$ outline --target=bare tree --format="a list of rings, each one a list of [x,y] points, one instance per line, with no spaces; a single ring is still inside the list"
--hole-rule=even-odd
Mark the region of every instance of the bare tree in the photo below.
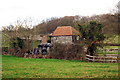
[[[10,35],[10,42],[14,42],[17,37],[22,38],[20,39],[24,40],[24,44],[22,45],[24,45],[24,49],[26,49],[25,52],[27,49],[29,49],[27,50],[32,49],[32,43],[34,34],[35,36],[34,31],[36,30],[31,30],[32,28],[32,20],[31,19],[27,19],[22,21],[18,20],[17,20],[16,24],[14,26],[12,25],[5,27],[4,26],[2,31],[4,31],[2,32],[8,35],[9,37]]]

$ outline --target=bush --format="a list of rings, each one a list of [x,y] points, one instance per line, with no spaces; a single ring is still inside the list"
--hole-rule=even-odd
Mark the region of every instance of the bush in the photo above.
[[[12,50],[13,48],[15,53],[22,50],[24,46],[24,43],[22,39],[18,37],[11,39],[10,46],[10,47]]]
[[[54,44],[51,52],[49,58],[51,55],[52,58],[57,59],[61,59],[74,60],[83,60],[85,58],[84,55],[85,53],[82,48],[84,47],[80,45],[72,45],[60,44],[56,43],[58,44]]]
[[[47,42],[50,43],[51,43],[51,40],[49,36]]]
[[[8,52],[8,47],[2,47],[2,51]]]

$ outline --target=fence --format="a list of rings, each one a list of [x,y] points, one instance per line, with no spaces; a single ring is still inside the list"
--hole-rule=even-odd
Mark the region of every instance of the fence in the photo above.
[[[93,62],[105,62],[103,63],[112,62],[116,62],[120,61],[118,55],[119,54],[108,54],[104,55],[92,56],[86,54],[86,61]]]

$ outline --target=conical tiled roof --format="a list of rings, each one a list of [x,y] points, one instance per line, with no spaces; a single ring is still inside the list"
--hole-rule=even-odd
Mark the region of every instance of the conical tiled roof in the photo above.
[[[70,26],[60,26],[62,27],[57,27],[57,29],[53,32],[52,36],[58,36],[71,35],[80,35],[80,33],[72,27]]]

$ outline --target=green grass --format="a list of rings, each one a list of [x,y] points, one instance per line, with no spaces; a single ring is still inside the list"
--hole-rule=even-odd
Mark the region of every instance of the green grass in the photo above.
[[[120,54],[120,52],[98,52],[98,55],[102,55],[109,54]]]
[[[118,39],[120,36],[118,35],[107,35],[106,33],[105,37],[106,36],[105,40],[102,42],[107,43],[114,43],[112,44],[116,43],[114,44],[120,44],[120,41],[119,43]]]
[[[114,78],[118,77],[118,63],[92,63],[81,61],[62,60],[58,59],[42,59],[26,58],[20,58],[12,56],[3,55],[2,58],[2,77],[5,78]]]
[[[116,51],[108,51],[106,50],[113,49],[119,49],[120,47],[120,46],[104,46],[103,48],[97,47],[98,51],[97,53],[100,54],[120,54],[120,52]],[[105,50],[107,51],[102,51],[102,49]]]
[[[120,46],[104,46],[103,49],[119,49],[120,47]]]

